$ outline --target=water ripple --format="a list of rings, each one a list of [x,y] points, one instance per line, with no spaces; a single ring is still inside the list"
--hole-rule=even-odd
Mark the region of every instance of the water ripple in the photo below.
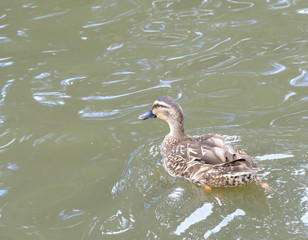
[[[248,20],[235,21],[231,21],[230,26],[233,27],[240,27],[247,26],[251,25],[256,24],[259,22],[256,20],[250,19],[252,20],[246,19]]]
[[[107,48],[108,51],[112,51],[120,48],[124,46],[124,44],[122,43],[113,43],[108,47]]]
[[[111,19],[107,21],[99,22],[89,23],[83,26],[83,28],[91,28],[100,26],[112,23],[114,23],[120,20],[124,17],[130,16],[134,13],[135,9],[130,9],[115,16]]]
[[[16,79],[9,79],[11,80],[7,80],[5,84],[3,86],[1,90],[1,94],[0,105],[3,105],[5,101],[6,97],[8,93],[8,90],[12,84],[15,80]]]
[[[117,212],[105,221],[104,222],[101,226],[101,234],[104,235],[116,235],[121,234],[133,228],[133,223],[135,222],[134,217],[132,214],[128,214],[127,216],[124,215],[121,210],[118,210]]]
[[[298,76],[290,80],[290,84],[293,86],[300,87],[307,87],[308,85],[308,74],[306,70],[302,70],[301,74]]]
[[[14,61],[5,61],[11,59],[14,57],[7,57],[5,58],[0,58],[0,67],[5,67],[10,66],[14,64]]]
[[[285,125],[290,126],[294,125],[295,122],[297,126],[298,127],[302,126],[303,127],[305,126],[304,122],[306,122],[308,118],[307,114],[304,113],[308,113],[308,111],[304,110],[302,111],[285,114],[276,118],[271,121],[269,125],[271,126],[276,125]]]
[[[12,39],[8,37],[0,36],[0,44],[9,43],[7,42],[12,42]]]
[[[245,10],[249,8],[251,8],[255,6],[255,3],[247,2],[238,1],[234,0],[228,0],[228,2],[232,4],[231,7],[232,11],[238,11]]]
[[[289,0],[276,0],[274,1],[270,1],[270,4],[268,6],[269,9],[273,9],[275,10],[287,8],[291,6],[291,4]]]
[[[121,94],[106,96],[91,96],[83,97],[80,99],[85,101],[102,100],[107,100],[119,98],[124,97],[149,91],[154,89],[161,88],[171,88],[173,83],[183,80],[184,79],[178,79],[174,80],[166,81],[161,79],[158,85],[147,88],[144,88],[136,91],[130,92],[125,93]]]
[[[31,189],[23,192],[19,192],[19,197],[7,203],[2,209],[2,213],[6,214],[7,210],[9,212],[19,213],[20,217],[18,220],[19,223],[29,227],[30,222],[34,222],[32,218],[42,218],[42,210],[44,210],[44,221],[48,221],[49,217],[55,214],[55,208],[62,208],[60,203],[64,203],[68,201],[75,196],[80,192],[80,188],[75,185],[71,184],[55,184],[35,189]],[[16,224],[16,218],[14,221],[14,217],[10,217],[9,215],[5,215],[8,219]],[[61,224],[65,224],[61,220]],[[65,226],[62,225],[61,228]],[[61,211],[60,216],[61,218]],[[71,225],[71,223],[68,224]]]
[[[76,77],[70,77],[72,78],[65,79],[61,81],[61,85],[67,86],[70,85],[74,84],[75,81],[80,80],[87,78],[87,76],[78,76]]]
[[[235,217],[247,215],[246,214],[243,210],[237,208],[235,212],[231,214],[226,216],[216,227],[212,229],[207,231],[204,235],[204,238],[207,239],[213,234],[214,234],[220,231],[223,227],[227,226],[230,222],[234,220]]]
[[[153,22],[145,25],[142,29],[144,32],[158,32],[163,31],[166,27],[164,22],[156,21]]]
[[[70,98],[72,97],[64,93],[58,92],[35,92],[37,93],[33,93],[33,99],[37,101],[43,105],[49,106],[64,105],[65,103],[65,99]]]
[[[179,235],[184,232],[192,225],[201,221],[206,220],[207,217],[212,214],[213,204],[207,203],[206,202],[203,206],[197,209],[192,213],[182,222],[180,224],[177,228],[174,234]]]
[[[13,139],[9,141],[9,142],[5,144],[0,146],[0,152],[1,151],[3,151],[1,149],[4,148],[5,148],[12,144],[16,139],[17,138],[13,138]]]
[[[269,160],[279,159],[290,158],[294,157],[294,155],[292,154],[284,154],[280,153],[278,154],[268,154],[261,156],[256,156],[255,159],[260,161]]]
[[[41,52],[46,53],[50,53],[55,56],[56,55],[59,53],[68,51],[68,49],[54,49],[50,50],[45,50]]]
[[[7,15],[8,14],[3,14],[0,16],[0,20],[4,19]]]
[[[38,16],[31,19],[33,20],[39,20],[47,18],[54,17],[56,16],[65,14],[69,12],[68,8],[67,10],[62,11],[48,14],[40,16]]]
[[[299,14],[308,14],[308,8],[301,8],[303,9],[298,9],[295,11]]]
[[[269,71],[261,72],[262,75],[272,75],[277,74],[285,70],[286,68],[285,66],[276,62],[272,62],[274,63],[269,63],[269,66],[270,64],[273,68],[274,66],[274,69]]]
[[[105,119],[113,119],[121,117],[127,114],[123,113],[119,115],[120,110],[116,109],[101,111],[100,112],[92,111],[91,110],[87,108],[88,109],[81,110],[77,113],[79,114],[81,118],[92,119],[100,120]]]

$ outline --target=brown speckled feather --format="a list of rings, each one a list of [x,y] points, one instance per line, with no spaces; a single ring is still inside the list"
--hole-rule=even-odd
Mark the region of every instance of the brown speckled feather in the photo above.
[[[198,184],[207,185],[214,187],[226,187],[243,185],[254,181],[257,173],[262,168],[258,168],[251,157],[241,150],[229,143],[221,136],[217,134],[209,134],[201,136],[189,136],[184,133],[184,128],[183,111],[179,104],[171,97],[165,96],[155,101],[151,110],[138,118],[145,119],[152,117],[158,117],[168,122],[170,128],[170,132],[163,141],[161,150],[164,158],[165,167],[171,175],[185,177]]]

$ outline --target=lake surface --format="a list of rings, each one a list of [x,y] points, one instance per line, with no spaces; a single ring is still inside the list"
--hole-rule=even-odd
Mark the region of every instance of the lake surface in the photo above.
[[[264,1],[180,1],[84,1],[78,0],[50,1],[42,0],[16,1],[0,0],[0,231],[0,239],[223,239],[308,239],[308,6],[307,1],[272,0]],[[178,99],[184,111],[186,132],[192,136],[216,131],[254,157],[258,166],[263,167],[260,177],[271,186],[272,191],[266,191],[257,183],[235,188],[215,189],[211,192],[182,178],[174,178],[165,171],[160,153],[160,144],[169,129],[165,122],[155,119],[139,121],[138,116],[149,109],[153,101],[164,94]]]

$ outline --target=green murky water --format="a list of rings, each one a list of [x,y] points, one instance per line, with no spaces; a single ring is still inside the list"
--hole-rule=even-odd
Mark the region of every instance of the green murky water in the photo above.
[[[308,233],[308,109],[308,6],[306,1],[275,0],[271,1],[82,1],[49,1],[45,0],[15,1],[0,0],[0,230],[0,239],[246,239],[308,239]],[[256,184],[230,189],[215,189],[210,193],[184,179],[171,177],[164,169],[159,149],[161,141],[168,130],[167,124],[156,119],[143,122],[136,118],[149,108],[150,104],[161,95],[169,95],[177,98],[185,113],[185,124],[188,134],[220,133],[255,157],[257,164],[265,169],[260,175],[272,188],[273,192],[266,192]]]

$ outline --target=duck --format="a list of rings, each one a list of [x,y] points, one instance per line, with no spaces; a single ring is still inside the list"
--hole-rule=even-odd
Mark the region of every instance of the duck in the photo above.
[[[234,187],[249,184],[259,179],[257,173],[263,169],[257,166],[253,158],[237,147],[230,143],[221,135],[214,133],[210,133],[199,136],[191,136],[186,134],[184,130],[184,123],[183,110],[177,101],[173,98],[169,96],[162,96],[153,102],[151,109],[138,117],[141,120],[146,120],[152,118],[160,118],[168,123],[170,131],[165,137],[161,145],[161,153],[163,157],[164,165],[169,174],[173,176],[186,178],[195,183],[210,188],[215,187]]]

